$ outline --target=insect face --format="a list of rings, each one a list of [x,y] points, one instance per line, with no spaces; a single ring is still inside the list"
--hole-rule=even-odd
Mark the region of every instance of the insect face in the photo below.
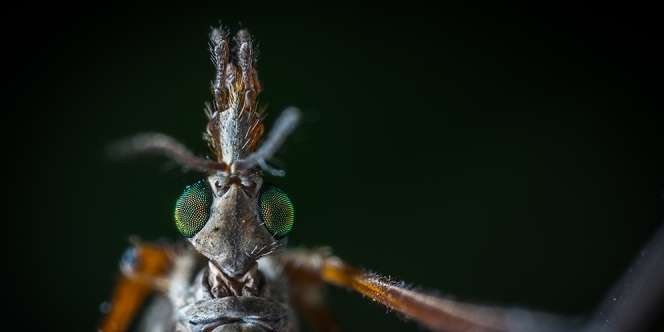
[[[253,172],[229,175],[221,172],[187,186],[176,201],[174,215],[176,227],[195,247],[200,252],[227,275],[233,277],[243,276],[252,267],[257,259],[273,251],[279,244],[279,240],[286,236],[292,228],[294,221],[294,211],[293,204],[283,190],[268,184],[263,184],[261,174]]]

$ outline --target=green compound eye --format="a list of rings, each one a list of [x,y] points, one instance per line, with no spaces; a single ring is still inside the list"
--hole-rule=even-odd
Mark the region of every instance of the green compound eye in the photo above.
[[[200,231],[205,225],[209,217],[209,213],[212,200],[212,193],[206,180],[200,180],[186,187],[177,200],[175,204],[174,215],[175,223],[177,228],[183,236],[190,238]]]
[[[266,184],[262,188],[259,200],[259,209],[262,220],[265,224],[268,230],[274,237],[279,238],[283,237],[289,233],[293,227],[295,214],[293,203],[284,191],[272,185]]]

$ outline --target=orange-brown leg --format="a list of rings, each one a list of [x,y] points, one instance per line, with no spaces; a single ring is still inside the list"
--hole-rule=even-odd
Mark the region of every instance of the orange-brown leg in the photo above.
[[[172,266],[172,255],[170,249],[163,246],[146,243],[136,243],[127,253],[121,264],[121,269],[123,273],[118,280],[112,297],[110,309],[103,319],[98,330],[105,332],[122,332],[127,330],[133,320],[135,315],[155,287],[159,287],[160,281],[166,280],[164,278]]]
[[[445,299],[409,289],[399,283],[374,273],[368,272],[348,264],[324,250],[313,251],[303,250],[292,250],[283,253],[280,258],[285,268],[289,274],[307,274],[311,277],[334,285],[351,289],[436,331],[507,331],[520,330],[524,331],[557,330],[563,327],[558,319],[547,314],[535,313],[523,310],[474,305]]]
[[[289,292],[290,302],[314,331],[321,332],[341,332],[341,327],[326,305],[325,296],[325,283],[319,278],[299,269],[287,269],[286,272],[289,282]]]

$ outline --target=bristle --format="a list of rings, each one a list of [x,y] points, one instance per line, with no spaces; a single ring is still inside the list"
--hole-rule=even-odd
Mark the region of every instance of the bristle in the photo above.
[[[214,102],[206,110],[209,120],[205,136],[210,147],[218,160],[230,164],[234,161],[245,157],[255,150],[263,132],[262,120],[258,113],[256,104],[260,86],[254,66],[255,59],[252,40],[248,31],[240,29],[231,42],[228,32],[223,27],[210,31],[210,49],[212,61],[215,66],[216,74],[212,86]]]

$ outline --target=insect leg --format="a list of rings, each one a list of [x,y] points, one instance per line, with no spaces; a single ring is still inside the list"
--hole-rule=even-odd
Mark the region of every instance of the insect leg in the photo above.
[[[288,280],[290,301],[296,309],[310,325],[314,331],[321,332],[339,332],[341,329],[337,321],[333,316],[326,304],[325,297],[325,284],[321,279],[311,275],[305,271],[296,269],[285,269]]]
[[[167,277],[160,278],[162,284],[157,287],[161,292],[157,292],[151,301],[146,307],[144,311],[137,327],[137,331],[154,332],[171,332],[176,330],[177,322],[177,314],[178,310],[185,306],[192,296],[191,282],[194,273],[201,264],[201,256],[190,247],[176,244],[171,252],[172,260],[171,268]]]
[[[657,314],[661,309],[661,305],[664,301],[664,242],[664,227],[660,227],[651,241],[645,245],[630,267],[612,289],[604,302],[598,309],[594,317],[588,324],[585,332],[601,331],[605,332],[628,331],[642,331],[651,330],[657,323],[661,324],[662,316]]]
[[[146,298],[150,295],[155,287],[155,280],[161,280],[169,272],[172,263],[169,249],[163,246],[146,243],[137,243],[127,251],[121,263],[121,269],[123,273],[119,278],[112,299],[110,309],[103,319],[98,331],[109,332],[125,332],[132,322],[137,312],[141,307]]]
[[[445,299],[408,288],[401,283],[371,272],[352,266],[323,250],[300,250],[285,251],[279,258],[287,271],[291,273],[304,273],[328,283],[353,290],[369,298],[422,324],[432,330],[439,331],[568,331],[570,326],[558,318],[544,313],[537,313],[524,310],[476,305]]]

